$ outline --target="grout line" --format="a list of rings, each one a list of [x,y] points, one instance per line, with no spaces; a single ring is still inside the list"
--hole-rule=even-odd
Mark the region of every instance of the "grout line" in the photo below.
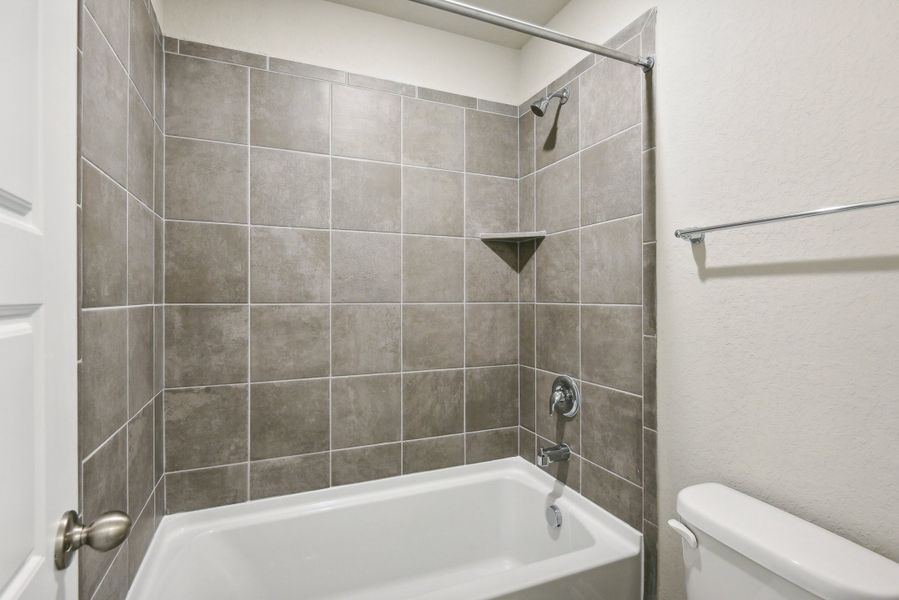
[[[251,304],[252,294],[252,231],[248,229],[247,242],[247,376],[247,457],[248,465],[246,475],[246,491],[248,501],[251,497],[251,477],[249,464],[252,454],[252,386],[248,384],[252,379],[252,308]],[[247,91],[246,120],[247,133],[246,156],[247,171],[246,192],[246,217],[248,224],[251,219],[251,209],[252,161],[251,157],[252,149],[252,128],[251,109],[252,89],[250,73],[248,69],[246,86]]]
[[[329,117],[328,179],[329,208],[328,213],[328,237],[329,247],[328,260],[329,264],[328,295],[328,310],[329,328],[328,387],[329,420],[328,459],[329,463],[328,480],[329,487],[333,486],[333,341],[333,97],[334,83],[329,83],[328,113]]]

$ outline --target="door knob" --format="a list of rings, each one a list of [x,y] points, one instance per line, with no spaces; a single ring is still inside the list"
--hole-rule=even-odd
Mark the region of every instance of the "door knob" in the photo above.
[[[87,526],[83,525],[80,516],[74,511],[67,511],[61,518],[57,532],[54,555],[56,570],[62,570],[68,567],[75,552],[80,548],[86,545],[102,553],[118,547],[127,537],[130,532],[132,524],[131,518],[123,511],[111,511],[103,514]]]

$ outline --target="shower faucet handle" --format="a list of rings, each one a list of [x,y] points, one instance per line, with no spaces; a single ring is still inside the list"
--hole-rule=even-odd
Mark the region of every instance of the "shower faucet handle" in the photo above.
[[[561,375],[554,380],[549,401],[549,415],[555,415],[557,409],[566,417],[571,418],[577,415],[580,405],[580,393],[574,380],[569,376],[565,375]]]

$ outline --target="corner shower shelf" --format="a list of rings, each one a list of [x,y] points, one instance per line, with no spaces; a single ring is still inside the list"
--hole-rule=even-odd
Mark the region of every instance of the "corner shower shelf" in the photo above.
[[[501,242],[518,243],[545,239],[546,231],[526,231],[524,232],[496,233],[481,233],[480,240],[487,242]]]

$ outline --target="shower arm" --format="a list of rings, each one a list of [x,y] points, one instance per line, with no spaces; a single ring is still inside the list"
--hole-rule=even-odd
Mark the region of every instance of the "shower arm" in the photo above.
[[[463,3],[456,0],[409,0],[417,3],[519,32],[589,52],[615,60],[642,67],[644,72],[648,72],[654,67],[654,58],[650,56],[645,57],[635,56],[596,44],[578,39],[560,32],[491,11]]]

